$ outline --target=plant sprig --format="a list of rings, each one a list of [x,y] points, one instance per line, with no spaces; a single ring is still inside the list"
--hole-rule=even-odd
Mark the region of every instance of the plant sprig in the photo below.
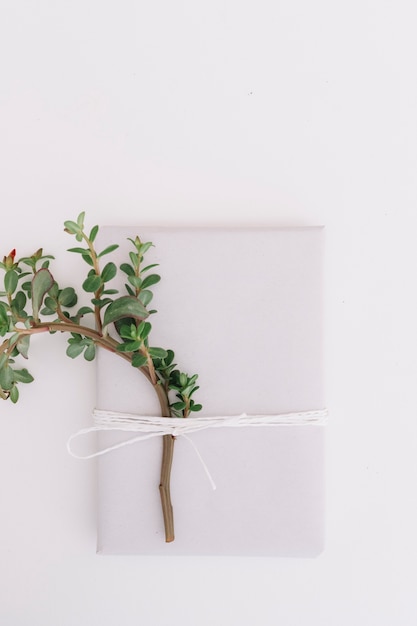
[[[89,268],[87,275],[82,284],[82,290],[91,300],[75,310],[80,298],[73,286],[60,287],[49,268],[52,255],[45,255],[40,247],[32,256],[16,259],[16,249],[3,258],[0,268],[4,273],[4,290],[0,292],[0,337],[5,338],[0,345],[0,398],[16,403],[19,398],[19,384],[33,382],[33,375],[18,362],[28,359],[31,338],[37,334],[62,332],[68,335],[67,355],[74,359],[82,354],[87,361],[93,361],[99,346],[127,361],[148,379],[158,397],[162,417],[188,417],[191,413],[201,410],[201,404],[196,404],[191,396],[197,391],[197,375],[189,375],[177,369],[173,350],[153,346],[150,342],[152,326],[148,318],[157,311],[147,309],[153,298],[152,288],[160,281],[160,276],[152,271],[158,264],[144,265],[144,256],[153,244],[141,241],[139,237],[130,240],[133,246],[128,259],[118,268],[112,260],[101,267],[102,258],[117,250],[119,244],[112,244],[98,252],[94,244],[100,228],[96,225],[86,234],[84,223],[85,213],[81,212],[75,221],[69,220],[64,223],[65,231],[84,246],[70,247],[69,251],[80,255]],[[170,477],[175,437],[166,434],[163,438],[160,491],[166,542],[174,541],[173,513],[170,494]],[[125,293],[121,296],[118,290],[110,285],[120,270],[125,277]],[[176,401],[171,402],[173,393]]]
[[[87,233],[84,226],[85,212],[81,212],[75,221],[69,220],[64,223],[65,231],[85,246],[70,247],[69,252],[78,254],[90,268],[81,288],[91,301],[75,309],[80,299],[73,286],[61,287],[50,272],[50,262],[55,257],[43,253],[41,247],[32,255],[17,259],[15,248],[2,260],[0,267],[4,272],[4,291],[0,291],[0,337],[6,337],[0,347],[0,397],[17,403],[19,397],[18,384],[32,382],[33,378],[27,369],[16,366],[16,359],[28,359],[31,336],[43,332],[68,332],[67,354],[71,359],[83,355],[88,362],[94,360],[98,345],[118,355],[143,372],[155,387],[159,397],[165,396],[165,412],[176,417],[188,417],[191,412],[201,410],[201,405],[195,403],[191,396],[198,388],[195,384],[198,375],[189,376],[176,368],[174,351],[151,345],[150,340],[152,326],[147,318],[157,311],[147,309],[153,298],[153,288],[162,278],[152,270],[159,265],[154,263],[145,265],[144,257],[153,244],[149,242],[142,242],[138,236],[129,240],[133,247],[128,256],[128,260],[120,265],[119,271],[113,260],[101,265],[102,259],[116,250],[119,244],[112,244],[98,252],[94,244],[100,227],[95,226]],[[119,290],[109,285],[120,270],[125,277],[125,294],[119,296]],[[170,402],[169,396],[175,391],[176,401]],[[52,321],[44,320],[53,317]]]

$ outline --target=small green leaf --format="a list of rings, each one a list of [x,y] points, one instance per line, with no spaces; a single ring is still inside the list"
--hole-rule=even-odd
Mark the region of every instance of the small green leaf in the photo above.
[[[71,287],[67,287],[60,292],[58,297],[58,301],[61,306],[71,307],[76,305],[78,299],[74,289]],[[45,299],[45,305],[48,306],[47,302]]]
[[[16,404],[19,398],[19,393],[18,389],[16,385],[14,385],[11,390],[9,396],[12,403]]]
[[[79,214],[77,219],[77,223],[80,229],[83,230],[84,226],[85,211]]]
[[[153,297],[153,293],[149,290],[146,290],[142,289],[138,297],[145,307],[150,303]]]
[[[148,322],[141,322],[141,323],[138,328],[138,332],[141,339],[144,340],[147,338],[152,328],[151,324]]]
[[[99,230],[99,226],[97,225],[95,225],[91,230],[89,237],[90,242],[94,242],[95,239]]]
[[[201,410],[202,409],[202,405],[200,404],[193,404],[190,406],[190,410],[196,412]]]
[[[120,319],[132,317],[141,321],[149,315],[147,311],[140,301],[133,297],[129,296],[123,296],[110,303],[104,314],[103,327]]]
[[[134,268],[130,265],[126,263],[122,263],[124,264],[120,265],[120,270],[127,274],[129,276],[133,276],[135,273]]]
[[[148,242],[140,244],[139,249],[140,250],[138,250],[141,255],[145,254],[153,245],[152,242]]]
[[[180,411],[186,408],[186,403],[184,402],[176,402],[170,405],[174,410]]]
[[[93,341],[87,347],[84,353],[84,357],[87,361],[91,361],[94,360],[96,352],[96,349]]]
[[[85,315],[90,313],[94,313],[93,309],[90,307],[84,306],[80,308],[77,313],[77,317],[81,317]]]
[[[168,354],[167,351],[161,348],[155,347],[150,347],[149,349],[149,353],[152,357],[157,358],[163,359],[167,357]]]
[[[164,359],[165,365],[171,365],[172,362],[175,356],[174,351],[168,349],[166,358]]]
[[[49,296],[47,296],[44,301],[44,306],[53,312],[56,312],[57,308],[57,304],[55,299],[54,299]]]
[[[128,280],[131,285],[138,289],[140,289],[142,284],[142,280],[140,277],[136,276],[128,276]]]
[[[39,317],[39,311],[46,293],[50,290],[54,283],[54,279],[48,269],[40,269],[34,276],[32,280],[32,301],[33,315],[36,321]]]
[[[94,263],[91,257],[90,252],[89,250],[88,253],[84,253],[82,256],[83,260],[90,266],[93,267],[94,265]]]
[[[10,294],[14,293],[15,289],[17,288],[18,280],[18,273],[13,270],[8,270],[5,275],[4,278],[4,287],[7,293]]]
[[[141,342],[139,341],[132,341],[130,342],[126,342],[117,346],[117,350],[120,352],[136,352],[141,346]]]
[[[139,368],[147,364],[147,359],[144,355],[140,354],[134,354],[132,360],[132,366],[136,368]]]
[[[19,312],[23,312],[27,302],[27,298],[24,292],[22,291],[18,291],[12,303],[12,306]]]
[[[112,262],[110,262],[106,264],[101,273],[101,277],[103,281],[103,282],[107,282],[114,278],[115,277],[117,273],[117,269],[116,265]]]
[[[97,292],[100,288],[102,284],[102,280],[101,277],[95,274],[92,274],[84,281],[82,286],[85,291],[88,292]]]
[[[50,288],[48,293],[49,295],[50,296],[56,300],[58,298],[59,292],[59,287],[56,281],[55,281],[51,288]]]
[[[71,234],[79,234],[81,231],[80,226],[76,222],[69,220],[64,222],[65,230]]]
[[[113,301],[109,298],[99,299],[94,298],[93,300],[92,298],[92,303],[96,306],[100,308],[102,308],[108,304],[112,302]]]
[[[157,262],[156,264],[152,264],[145,267],[141,269],[142,274],[143,273],[155,267],[159,266],[159,265]]]
[[[16,345],[16,347],[18,351],[23,357],[27,359],[28,357],[28,352],[30,344],[30,336],[28,335],[24,335],[19,338],[19,339]]]
[[[160,276],[156,274],[151,274],[143,279],[141,287],[145,289],[157,283],[161,280]]]
[[[110,253],[118,248],[119,246],[118,244],[114,244],[112,245],[111,245],[106,248],[99,254],[98,255],[99,258],[105,255]]]
[[[139,264],[139,262],[138,255],[131,251],[129,254],[130,259],[134,268],[137,268]]]
[[[128,325],[126,324],[122,324],[118,332],[122,338],[129,339],[136,339],[136,327],[134,324]]]
[[[74,247],[67,250],[67,251],[75,253],[83,254],[90,253],[89,249],[88,248]]]
[[[34,378],[33,377],[28,371],[25,367],[24,369],[18,370],[14,370],[13,374],[14,376],[14,380],[17,382],[25,383],[29,383],[33,382]]]
[[[0,388],[4,390],[4,391],[8,391],[12,388],[14,381],[13,371],[7,363],[6,366],[0,369]]]
[[[79,342],[75,342],[77,343],[70,343],[67,348],[66,353],[70,358],[75,358],[81,354],[84,350],[85,346]]]

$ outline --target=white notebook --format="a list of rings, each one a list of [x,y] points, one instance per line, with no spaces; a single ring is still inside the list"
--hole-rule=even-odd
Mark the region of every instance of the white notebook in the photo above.
[[[194,398],[204,406],[199,416],[251,414],[275,414],[323,409],[325,405],[323,383],[323,279],[322,264],[324,232],[322,228],[143,228],[137,227],[106,227],[100,231],[99,248],[116,242],[122,245],[115,254],[119,265],[127,260],[131,244],[126,240],[138,234],[142,240],[155,243],[146,256],[147,263],[158,263],[162,281],[154,286],[152,325],[151,345],[174,349],[179,369],[198,376],[200,388]],[[193,445],[181,436],[176,440],[171,485],[176,541],[166,544],[158,487],[162,445],[160,437],[124,447],[98,458],[98,552],[104,554],[314,556],[322,551],[324,543],[324,427],[315,425],[268,426],[210,429],[190,435],[218,488],[213,490]],[[127,363],[101,350],[97,362],[97,408],[146,415],[158,415],[159,404],[147,379]],[[133,436],[105,431],[98,436],[99,449]],[[123,273],[110,285],[123,289]]]

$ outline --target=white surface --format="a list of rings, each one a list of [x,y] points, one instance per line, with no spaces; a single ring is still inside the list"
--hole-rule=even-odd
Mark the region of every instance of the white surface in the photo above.
[[[140,230],[141,240],[155,243],[146,256],[146,264],[157,262],[164,279],[155,287],[151,307],[159,312],[150,318],[152,325],[151,345],[174,348],[177,366],[190,374],[198,372],[200,388],[193,399],[203,404],[201,416],[284,413],[325,408],[323,381],[323,228],[273,229],[148,229]],[[191,447],[181,439],[177,440],[171,480],[176,540],[170,544],[165,544],[158,490],[162,439],[148,441],[101,456],[98,462],[99,499],[98,504],[98,550],[105,554],[315,556],[323,550],[324,534],[323,427],[286,426],[282,427],[242,428],[189,434],[215,475],[218,489],[213,493]],[[99,355],[97,368],[97,408],[151,415],[160,415],[157,398],[145,378],[123,361],[103,351]],[[130,258],[129,228],[104,228],[97,238],[100,250],[119,240],[118,265]],[[118,432],[100,434],[100,449],[132,437]],[[125,275],[120,275],[110,284],[124,292]]]
[[[48,350],[54,365],[48,367],[40,342],[34,342],[30,364],[37,382],[25,389],[20,406],[1,405],[0,470],[1,513],[0,615],[6,626],[87,626],[92,623],[161,626],[227,625],[344,626],[363,624],[414,626],[417,620],[415,588],[417,553],[415,479],[417,474],[416,363],[417,114],[415,2],[352,1],[348,3],[295,1],[239,3],[235,0],[206,3],[112,3],[5,0],[1,3],[0,163],[1,249],[6,253],[15,245],[23,255],[41,245],[59,256],[56,273],[75,285],[84,271],[76,257],[62,257],[62,250],[73,242],[61,231],[61,223],[86,208],[93,223],[123,223],[229,223],[325,224],[327,233],[327,399],[333,415],[327,431],[327,550],[317,559],[211,559],[99,558],[95,556],[95,478],[85,465],[65,456],[67,435],[88,422],[94,387],[93,366],[63,358],[63,338],[49,337]]]

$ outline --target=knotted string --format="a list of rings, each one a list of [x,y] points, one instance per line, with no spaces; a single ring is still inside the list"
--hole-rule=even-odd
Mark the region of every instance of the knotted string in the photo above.
[[[99,457],[117,449],[156,437],[167,435],[186,438],[196,452],[214,490],[216,486],[200,453],[188,434],[211,428],[222,428],[280,426],[326,425],[328,413],[327,409],[282,414],[268,415],[262,414],[248,415],[244,413],[232,416],[223,416],[180,418],[171,418],[155,416],[145,416],[119,412],[94,409],[93,414],[94,425],[80,430],[69,437],[67,447],[69,454],[75,458],[84,460]],[[74,439],[98,431],[112,431],[139,432],[139,435],[87,455],[79,455],[73,452],[71,445]]]

